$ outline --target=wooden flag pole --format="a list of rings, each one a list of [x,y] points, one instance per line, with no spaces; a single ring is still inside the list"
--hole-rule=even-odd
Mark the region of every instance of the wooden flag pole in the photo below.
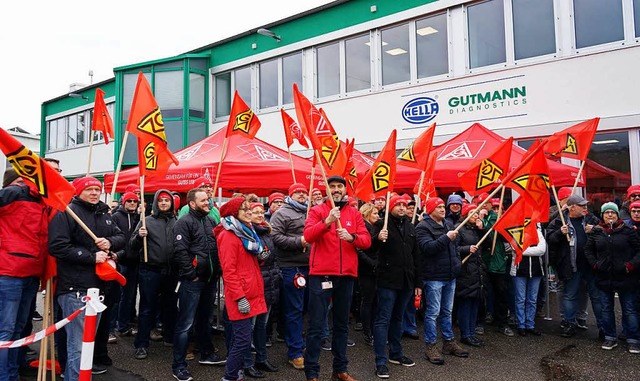
[[[475,246],[479,247],[489,235],[493,230],[493,228],[492,226],[485,234],[475,245]],[[462,261],[462,264],[464,264],[471,256],[472,255],[476,253],[471,253],[465,257]]]
[[[46,286],[46,295],[50,296],[49,305],[49,318],[50,324],[55,324],[55,317],[53,311],[54,299],[52,283],[52,278],[48,278]],[[52,336],[49,342],[49,348],[51,363],[51,380],[55,381],[56,377],[56,365],[55,342]]]
[[[503,187],[501,194],[497,218],[498,220],[501,216],[503,211],[503,204],[504,196],[506,188]],[[492,246],[491,251],[491,255],[495,254],[494,253],[495,247],[497,240],[497,234],[495,234],[493,238]]]
[[[316,156],[317,161],[320,165],[321,170],[326,189],[327,196],[330,201],[333,210],[334,207],[335,209],[335,203],[330,193],[330,190],[328,182],[327,184],[327,179],[325,170],[321,160],[320,154],[314,149],[314,152]],[[339,219],[336,221],[337,227],[341,229],[342,227],[340,220]]]
[[[586,161],[582,161],[572,189],[572,195],[577,187],[577,186]]]
[[[423,170],[421,174],[419,185],[418,194],[418,203],[416,206],[414,213],[412,217],[411,223],[414,224],[415,222],[416,216],[419,209],[420,196],[422,192],[424,179],[425,177],[426,172]]]
[[[383,229],[386,230],[388,225],[389,207],[390,195],[390,191],[387,191],[386,197],[385,212],[385,216],[384,220]],[[383,240],[383,242],[386,242],[386,240]]]
[[[309,196],[307,204],[306,218],[308,218],[309,212],[311,207],[312,199],[311,200],[313,186],[314,182],[315,170],[315,165],[313,165],[313,160],[312,162],[311,177],[309,189]]]
[[[129,135],[129,131],[125,131],[124,137],[123,138],[121,150],[119,156],[119,160],[117,165],[111,192],[110,197],[110,201],[114,199],[115,192],[122,164],[127,141]]]
[[[98,238],[90,229],[68,205],[67,206],[65,210],[79,225],[94,241],[98,240]]]
[[[221,172],[221,170],[224,158],[225,158],[228,145],[228,137],[225,137],[223,144],[223,147],[218,165],[218,167],[215,180],[214,191],[217,189]]]
[[[563,213],[559,200],[555,186],[556,185],[552,185],[551,187],[553,192],[554,198],[555,201],[557,206],[560,218],[563,226],[567,224],[565,222]],[[570,237],[568,233],[566,235],[567,240],[570,241]]]
[[[481,208],[482,204],[479,204],[473,211],[469,212],[468,216],[467,217],[463,222],[458,225],[454,231],[458,232],[468,221],[473,213],[477,213]],[[487,200],[491,200],[489,199],[496,194],[499,190],[504,187],[501,183],[487,198]]]
[[[291,155],[290,147],[287,147],[289,159],[291,170],[294,184],[295,183],[297,183],[296,177],[294,169],[292,154]]]
[[[90,176],[91,171],[91,167],[92,155],[94,139],[95,135],[95,131],[93,130],[91,130],[90,139],[89,153],[88,160],[88,166],[86,175],[87,177]]]
[[[47,336],[44,336],[41,342],[41,349],[39,355],[39,364],[37,374],[37,381],[41,381],[46,380],[46,360],[44,348],[46,346],[46,342]],[[50,291],[47,289],[45,294],[44,301],[44,314],[42,322],[42,327],[47,327],[49,323],[48,320],[48,316],[47,312],[48,308],[48,299]]]
[[[140,182],[141,202],[141,211],[140,215],[141,221],[141,226],[146,229],[145,207],[144,196],[144,183],[145,177],[143,174],[140,178]],[[147,240],[147,236],[143,237],[143,242],[144,262],[147,263],[148,261],[148,255]]]

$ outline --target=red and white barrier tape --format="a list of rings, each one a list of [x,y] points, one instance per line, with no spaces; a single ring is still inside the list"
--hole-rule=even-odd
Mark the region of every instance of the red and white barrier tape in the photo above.
[[[0,341],[0,349],[4,349],[15,348],[32,344],[41,340],[46,336],[50,335],[57,331],[66,325],[71,321],[77,317],[87,306],[84,306],[71,314],[67,317],[54,324],[49,326],[42,330],[34,334],[24,338],[18,340],[12,341]]]

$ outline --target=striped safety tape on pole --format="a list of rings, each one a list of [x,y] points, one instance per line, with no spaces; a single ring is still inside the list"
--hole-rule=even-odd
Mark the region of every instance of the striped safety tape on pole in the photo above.
[[[83,338],[80,365],[79,381],[91,381],[92,375],[92,367],[94,347],[94,343],[97,326],[97,314],[105,310],[106,306],[100,302],[99,289],[95,288],[90,288],[87,292],[86,299],[84,300],[87,304],[86,306],[84,327],[83,332]]]

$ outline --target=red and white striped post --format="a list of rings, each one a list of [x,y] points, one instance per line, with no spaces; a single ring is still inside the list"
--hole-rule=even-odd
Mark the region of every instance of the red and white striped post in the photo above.
[[[95,337],[97,326],[97,313],[102,311],[96,311],[96,305],[91,301],[95,301],[101,304],[99,301],[99,289],[95,288],[90,288],[87,292],[87,307],[85,311],[85,316],[80,366],[79,381],[91,381],[92,375],[92,367]]]

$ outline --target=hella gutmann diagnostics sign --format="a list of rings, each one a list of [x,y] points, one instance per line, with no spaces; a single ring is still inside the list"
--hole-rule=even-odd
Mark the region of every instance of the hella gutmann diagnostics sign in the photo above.
[[[476,81],[462,85],[442,87],[427,91],[409,94],[402,96],[404,104],[401,111],[403,120],[415,126],[422,125],[434,121],[441,125],[510,118],[516,118],[526,116],[528,111],[527,95],[528,96],[524,75],[508,77],[484,81]]]

